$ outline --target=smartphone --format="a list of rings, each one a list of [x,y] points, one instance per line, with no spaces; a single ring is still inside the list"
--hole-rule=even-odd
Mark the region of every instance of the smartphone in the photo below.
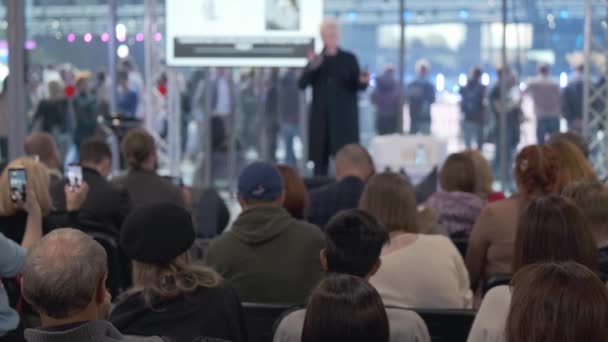
[[[71,191],[74,191],[82,185],[83,179],[82,167],[79,165],[72,164],[74,165],[68,165],[66,173],[69,185]]]
[[[27,179],[26,170],[23,168],[12,168],[8,170],[9,174],[9,185],[11,193],[11,199],[14,203],[20,200],[24,202],[26,201],[26,193]]]

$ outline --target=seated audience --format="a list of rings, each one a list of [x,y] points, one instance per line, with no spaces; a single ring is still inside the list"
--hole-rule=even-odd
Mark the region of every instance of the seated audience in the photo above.
[[[0,276],[3,278],[11,278],[22,272],[25,259],[26,250],[32,247],[42,236],[42,213],[34,192],[30,189],[27,194],[25,202],[19,201],[17,204],[20,208],[28,213],[27,221],[21,245],[7,238],[0,232]],[[15,310],[9,306],[9,299],[4,286],[0,286],[0,319],[0,342],[14,342],[23,340],[23,331],[18,329],[20,320],[19,314]]]
[[[515,179],[518,185],[519,192],[508,199],[489,204],[482,211],[471,233],[466,258],[466,262],[473,289],[477,289],[489,276],[500,274],[511,274],[512,269],[513,251],[519,217],[524,208],[536,197],[555,193],[558,184],[559,174],[557,159],[553,150],[545,145],[534,145],[524,148],[517,157],[514,172]]]
[[[51,188],[56,184],[61,182],[63,180],[63,176],[61,170],[60,154],[57,146],[51,135],[47,133],[36,132],[27,137],[24,144],[24,150],[27,156],[33,157],[37,157],[40,162],[46,166],[50,179],[50,184]]]
[[[107,180],[111,172],[112,154],[108,144],[101,138],[92,137],[84,140],[80,146],[79,153],[80,165],[82,169],[83,180],[89,185],[89,195],[80,210],[77,227],[86,229],[88,224],[105,225],[112,231],[117,232],[128,214],[131,208],[127,192],[111,183]],[[66,206],[64,189],[68,183],[67,179],[56,185],[52,191],[55,209],[59,211],[66,211]]]
[[[180,189],[169,180],[160,176],[156,173],[157,163],[156,145],[153,137],[143,129],[138,128],[130,130],[122,142],[121,147],[123,156],[127,163],[129,169],[126,175],[115,179],[116,183],[126,188],[129,194],[133,208],[147,204],[151,204],[161,202],[170,202],[185,207],[185,201],[184,196]]]
[[[160,338],[141,338],[124,336],[110,323],[106,321],[111,305],[111,297],[105,286],[107,275],[107,257],[104,248],[83,232],[72,229],[59,229],[50,233],[31,249],[26,258],[23,274],[22,296],[40,315],[42,327],[25,330],[25,339],[29,342],[119,341],[155,341],[162,342]]]
[[[222,280],[217,272],[192,262],[189,252],[196,238],[190,214],[182,207],[167,202],[142,206],[128,216],[121,231],[121,246],[133,262],[133,287],[116,305],[109,319],[123,334],[133,335],[166,337],[175,342],[189,342],[198,337],[213,337],[235,342],[247,341],[241,304],[234,290]]]
[[[608,275],[608,187],[597,181],[582,181],[572,183],[566,186],[562,195],[573,200],[576,205],[581,209],[586,219],[599,252],[599,269],[604,275]]]
[[[295,218],[299,220],[305,219],[305,211],[308,205],[308,192],[305,184],[303,180],[294,169],[286,165],[278,165],[277,168],[281,174],[283,181],[283,185],[285,193],[285,200],[283,207]]]
[[[374,167],[372,158],[364,147],[356,144],[350,144],[338,151],[335,158],[335,172],[337,182],[329,184],[321,188],[315,189],[310,192],[309,206],[307,216],[309,222],[323,228],[328,221],[337,213],[343,210],[356,208],[360,197],[366,182],[374,173]]]
[[[476,187],[476,175],[474,163],[471,157],[464,153],[457,153],[449,156],[444,163],[439,175],[440,184],[442,191],[434,193],[424,204],[424,206],[433,210],[438,216],[438,225],[452,237],[463,237],[468,236],[483,207],[485,202],[480,196],[475,193]]]
[[[506,333],[506,342],[537,342],[541,341],[562,342],[582,341],[589,342],[605,342],[608,335],[608,295],[606,286],[592,270],[574,262],[563,262],[531,265],[518,272],[512,282],[513,290],[513,297],[508,319]]]
[[[491,166],[481,152],[477,150],[469,150],[464,152],[473,159],[475,170],[476,179],[475,193],[488,202],[493,202],[505,199],[504,193],[498,192],[494,192],[493,187],[494,178]]]
[[[566,185],[576,181],[597,180],[597,176],[592,166],[579,149],[573,144],[564,140],[554,140],[549,146],[555,151],[559,172],[559,178],[557,191],[561,191]]]
[[[382,266],[370,281],[378,290],[386,305],[408,308],[470,308],[472,296],[468,275],[463,259],[455,246],[447,237],[440,235],[427,235],[419,234],[418,215],[413,186],[400,174],[384,173],[371,177],[361,198],[360,208],[370,213],[389,229],[391,243],[382,250]]]
[[[195,231],[197,239],[209,239],[219,236],[227,227],[230,220],[230,212],[224,200],[216,190],[211,188],[209,188],[202,191],[196,204],[193,213],[195,223]]]
[[[238,200],[243,210],[232,226],[230,230],[212,241],[207,254],[207,263],[233,284],[243,302],[302,304],[312,289],[322,277],[323,273],[319,259],[319,254],[324,245],[323,235],[318,227],[295,219],[283,208],[285,195],[280,174],[276,168],[270,164],[262,162],[256,162],[243,169],[238,181]]]
[[[328,274],[346,274],[362,278],[368,281],[370,277],[374,275],[381,266],[380,256],[383,246],[387,243],[389,238],[387,230],[371,215],[361,210],[351,209],[338,214],[329,222],[325,233],[327,246],[320,254],[321,263]],[[429,334],[425,324],[417,314],[408,310],[387,308],[386,312],[390,325],[390,342],[405,341],[430,342]],[[302,338],[302,331],[307,310],[297,310],[283,318],[277,327],[273,342],[300,342]]]
[[[569,132],[558,133],[551,136],[548,142],[551,145],[557,141],[565,141],[569,142],[577,147],[581,153],[586,157],[584,158],[589,158],[589,148],[587,143],[583,137],[578,133],[571,131],[567,131]]]
[[[555,196],[534,199],[524,212],[518,225],[513,264],[514,273],[531,264],[545,262],[576,261],[597,272],[597,252],[591,233],[588,229],[583,213],[569,200]],[[468,342],[487,342],[504,340],[505,324],[511,301],[512,290],[507,284],[490,289],[483,300],[469,336]]]
[[[26,170],[27,192],[34,195],[40,207],[43,218],[43,230],[45,234],[55,228],[68,224],[77,222],[76,217],[80,208],[87,197],[88,187],[86,183],[77,191],[71,192],[67,187],[62,189],[67,199],[67,215],[57,215],[51,214],[52,204],[51,196],[49,190],[49,176],[46,168],[43,164],[28,157],[24,157],[12,161],[5,169],[0,177],[0,221],[0,232],[15,242],[19,242],[23,240],[24,232],[28,219],[29,213],[26,208],[13,200],[13,194],[9,186],[9,177],[8,173],[11,168],[22,168]],[[26,194],[26,200],[29,195]]]
[[[383,302],[375,288],[362,278],[349,275],[340,274],[328,276],[312,293],[307,306],[301,342],[333,342],[337,341],[364,342],[372,341],[377,342],[388,342],[390,334],[389,323]]]

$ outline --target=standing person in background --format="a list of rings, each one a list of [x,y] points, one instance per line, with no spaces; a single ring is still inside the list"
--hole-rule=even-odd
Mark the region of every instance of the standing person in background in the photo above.
[[[129,88],[129,74],[125,71],[119,71],[117,74],[118,87],[117,92],[117,102],[119,114],[124,117],[135,118],[137,113],[137,109],[139,100],[137,92]]]
[[[584,98],[584,64],[580,64],[575,69],[574,73],[570,79],[567,86],[562,90],[562,111],[564,116],[568,123],[568,130],[573,131],[582,135],[582,121],[584,106],[583,100]]]
[[[406,93],[406,98],[409,104],[409,108],[411,121],[410,134],[423,134],[427,135],[431,134],[431,107],[436,99],[435,87],[428,79],[431,66],[427,60],[423,59],[417,62],[415,67],[417,76],[415,80],[408,85]]]
[[[91,90],[90,83],[91,74],[87,71],[78,74],[75,81],[76,91],[77,92],[72,102],[75,117],[76,125],[74,133],[74,142],[77,148],[78,148],[85,139],[94,135],[97,127],[97,99]]]
[[[550,68],[548,64],[544,64],[539,67],[537,77],[528,83],[525,93],[531,96],[534,103],[534,109],[537,120],[537,140],[538,144],[543,144],[552,135],[559,132],[560,128],[561,109],[560,106],[560,89],[559,84],[550,78]]]
[[[399,96],[400,88],[398,83],[395,78],[395,70],[392,65],[388,65],[381,76],[376,79],[376,87],[371,96],[371,101],[376,107],[376,130],[379,135],[384,135],[396,133],[401,131],[399,128],[399,115],[401,111],[399,107]]]
[[[326,19],[321,26],[321,35],[324,45],[323,51],[318,55],[311,51],[309,55],[309,62],[299,80],[299,88],[304,89],[311,85],[313,89],[313,99],[311,108],[309,150],[309,159],[313,161],[315,165],[314,174],[320,176],[327,175],[330,157],[345,145],[359,142],[359,125],[357,91],[366,89],[369,82],[369,73],[360,71],[356,57],[352,53],[339,49],[339,30],[337,22],[332,19]]]
[[[241,82],[239,91],[240,103],[240,111],[242,114],[242,128],[240,136],[244,145],[253,147],[257,145],[257,133],[255,127],[257,113],[258,111],[259,97],[256,92],[255,83],[255,71],[251,71],[241,77]]]
[[[207,101],[210,101],[211,116],[211,131],[214,150],[223,148],[227,148],[232,131],[234,127],[234,117],[236,102],[235,92],[236,90],[230,74],[225,68],[216,68],[216,78],[213,80],[208,88]]]
[[[296,159],[294,147],[294,141],[296,137],[300,135],[300,93],[298,87],[298,70],[294,68],[289,68],[281,80],[280,85],[279,109],[281,117],[281,122],[282,138],[284,139],[286,152],[285,163],[292,167],[296,167]]]
[[[280,126],[279,123],[279,68],[274,68],[270,70],[270,76],[266,88],[266,99],[263,124],[262,139],[265,143],[262,147],[262,158],[274,163],[276,160],[277,140]]]
[[[484,124],[486,88],[481,82],[482,72],[480,68],[476,67],[471,72],[467,85],[460,90],[461,100],[460,107],[463,115],[462,130],[467,150],[472,148],[472,142],[475,141],[477,150],[482,150],[484,134],[483,133]]]

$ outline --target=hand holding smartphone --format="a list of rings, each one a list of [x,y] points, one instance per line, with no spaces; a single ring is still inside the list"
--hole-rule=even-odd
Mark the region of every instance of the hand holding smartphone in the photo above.
[[[82,186],[83,178],[82,167],[79,165],[72,164],[74,165],[69,165],[66,172],[66,175],[70,189],[73,193],[75,191]]]
[[[11,193],[11,200],[16,203],[19,202],[26,202],[27,176],[25,168],[10,168],[8,172],[9,172],[9,186]]]

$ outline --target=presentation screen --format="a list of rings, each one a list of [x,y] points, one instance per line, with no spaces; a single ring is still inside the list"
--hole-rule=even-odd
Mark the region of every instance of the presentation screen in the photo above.
[[[319,38],[319,26],[323,19],[323,0],[174,0],[166,2],[166,31],[167,64],[171,66],[260,66],[297,67],[305,65],[309,51],[319,49],[321,44]]]

